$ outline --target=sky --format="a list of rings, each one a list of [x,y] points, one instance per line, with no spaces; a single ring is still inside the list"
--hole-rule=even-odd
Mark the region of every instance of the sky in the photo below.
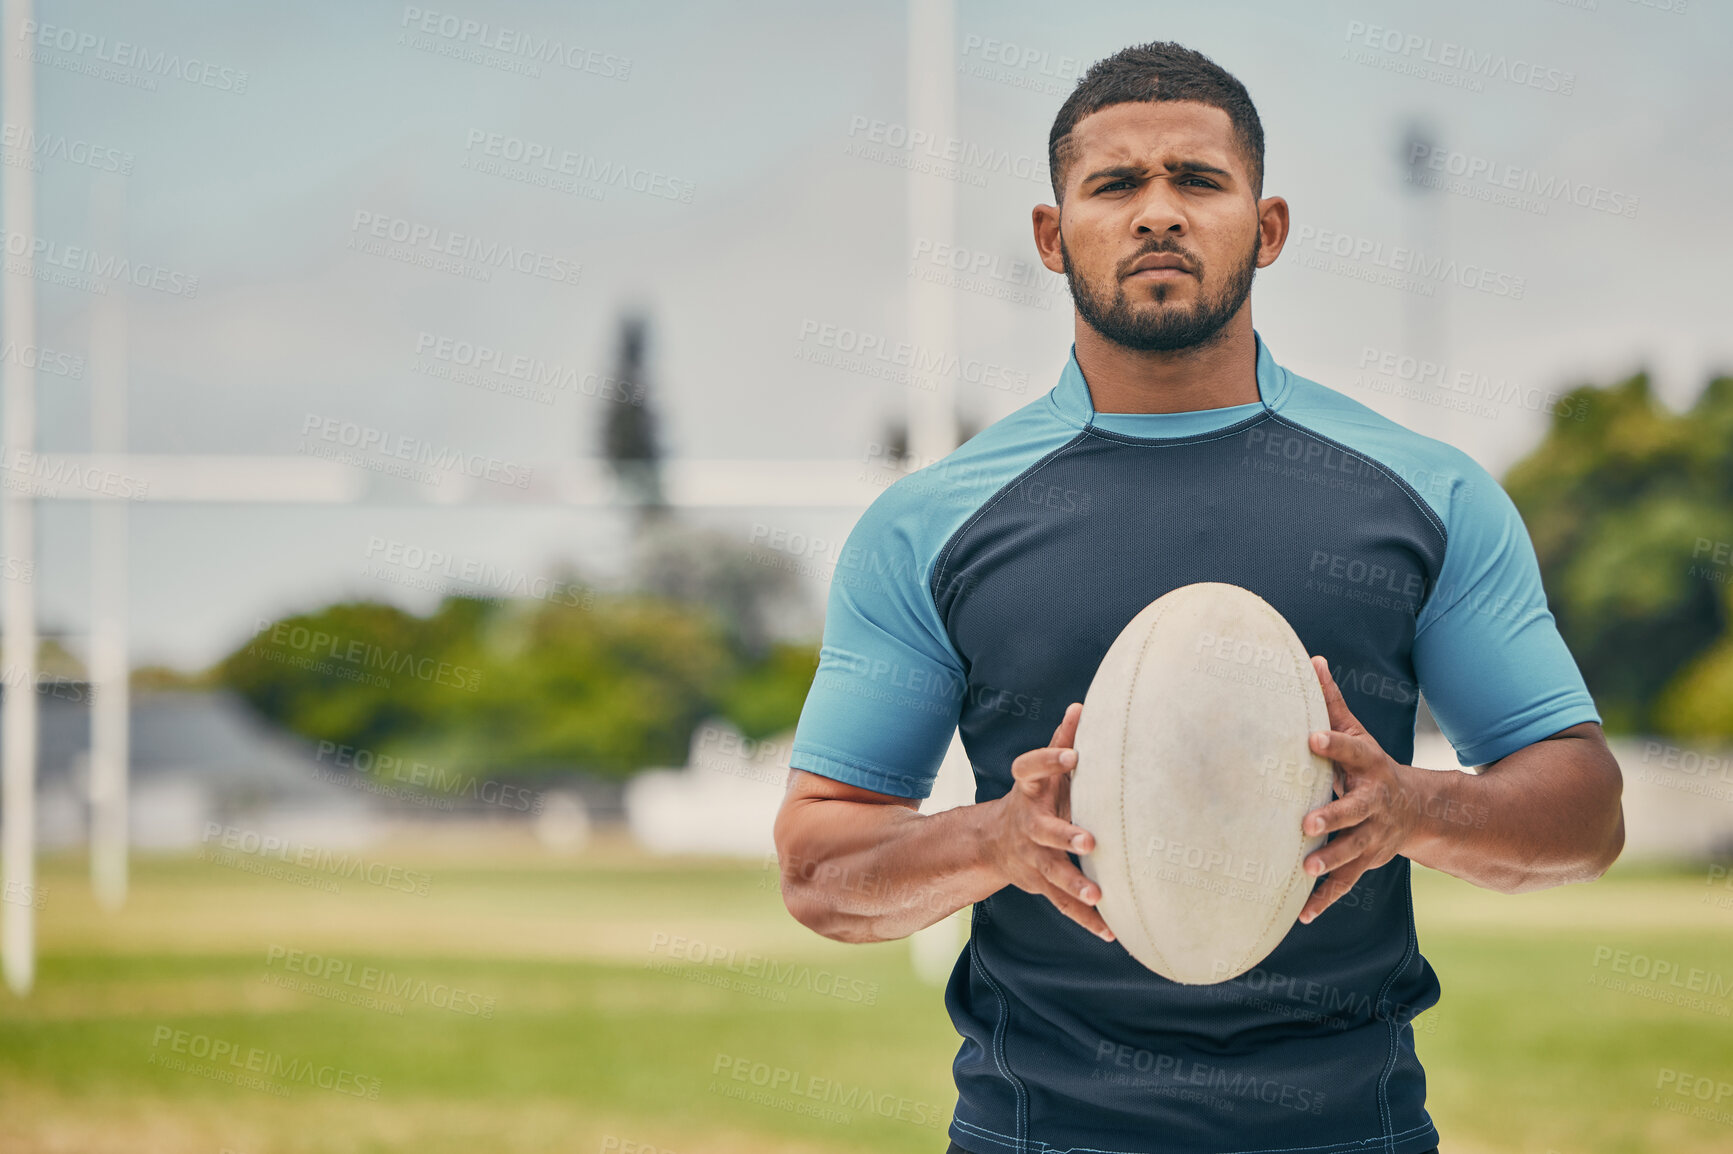
[[[1254,282],[1253,321],[1278,361],[1505,471],[1543,436],[1549,394],[1648,368],[1664,401],[1680,408],[1733,359],[1727,278],[1713,263],[1733,166],[1733,74],[1724,66],[1733,13],[1700,0],[1478,0],[1474,2],[956,3],[956,137],[968,160],[941,173],[907,139],[903,4],[627,3],[115,3],[36,0],[33,33],[7,28],[0,69],[35,53],[35,140],[2,108],[6,164],[35,166],[38,243],[151,267],[142,287],[38,268],[36,345],[65,355],[37,376],[41,449],[90,448],[92,304],[118,293],[126,314],[127,446],[134,453],[298,456],[346,424],[523,468],[596,455],[621,314],[644,309],[651,331],[649,398],[672,457],[862,459],[909,404],[909,385],[821,362],[827,333],[905,340],[909,274],[930,260],[906,221],[907,181],[952,180],[957,251],[987,270],[956,290],[955,356],[972,371],[956,385],[960,409],[980,426],[1051,389],[1069,351],[1074,317],[1061,280],[1036,275],[1029,210],[1051,200],[1044,171],[1047,130],[1086,65],[1129,44],[1169,38],[1205,52],[1248,85],[1267,135],[1265,193],[1289,200],[1295,231],[1283,256]],[[358,596],[425,610],[438,598],[413,569],[370,568],[386,551],[420,548],[532,575],[571,565],[606,582],[626,558],[624,518],[608,509],[439,505],[373,471],[369,500],[350,505],[129,503],[132,659],[197,668],[239,644],[261,619]],[[80,651],[89,619],[89,506],[64,500],[41,509],[35,581],[42,624]],[[692,515],[750,548],[775,534],[841,540],[859,509],[738,510]],[[564,385],[529,398],[500,389],[516,377],[459,363],[479,345]],[[1400,247],[1454,262],[1455,279],[1394,275]],[[792,629],[817,630],[823,575],[803,579]],[[116,234],[94,210],[99,186],[124,188],[124,228]],[[1415,171],[1444,187],[1422,192],[1403,180]],[[1443,367],[1429,378],[1404,380],[1422,360]]]

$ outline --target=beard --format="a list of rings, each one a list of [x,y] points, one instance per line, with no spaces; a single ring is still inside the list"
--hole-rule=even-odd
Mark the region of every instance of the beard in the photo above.
[[[1237,313],[1249,295],[1261,245],[1261,233],[1254,233],[1254,244],[1249,254],[1233,269],[1215,294],[1200,292],[1195,303],[1186,309],[1166,304],[1172,285],[1156,282],[1151,304],[1135,304],[1127,297],[1123,279],[1116,282],[1111,298],[1095,292],[1088,282],[1076,275],[1061,233],[1062,262],[1075,307],[1084,321],[1109,341],[1137,351],[1173,351],[1206,345],[1220,338],[1227,322]],[[1194,256],[1171,242],[1146,247],[1139,256],[1149,253],[1172,253],[1195,261],[1200,286],[1207,286],[1207,268]]]

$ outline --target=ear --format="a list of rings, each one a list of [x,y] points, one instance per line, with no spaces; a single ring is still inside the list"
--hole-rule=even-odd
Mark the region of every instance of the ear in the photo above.
[[[1060,231],[1062,211],[1059,206],[1039,204],[1032,209],[1032,223],[1036,248],[1042,262],[1049,271],[1062,274],[1064,270],[1064,261],[1061,249],[1061,235]]]
[[[1290,229],[1289,207],[1284,198],[1271,196],[1258,202],[1260,244],[1256,267],[1263,268],[1275,262],[1284,245]]]

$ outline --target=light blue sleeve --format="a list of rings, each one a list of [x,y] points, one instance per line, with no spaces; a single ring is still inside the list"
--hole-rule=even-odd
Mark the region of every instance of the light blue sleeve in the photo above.
[[[1508,495],[1484,469],[1462,453],[1446,514],[1446,553],[1438,581],[1419,616],[1412,654],[1420,690],[1439,725],[1465,765],[1485,765],[1573,725],[1602,720],[1548,607],[1535,552],[1524,522]]]
[[[928,588],[933,559],[923,541],[932,531],[905,482],[882,494],[853,529],[835,567],[829,594],[819,666],[799,719],[789,765],[876,792],[917,799],[928,796],[959,719],[966,679]]]

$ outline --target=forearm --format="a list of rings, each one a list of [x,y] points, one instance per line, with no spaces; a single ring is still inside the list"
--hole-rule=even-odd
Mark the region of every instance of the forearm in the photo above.
[[[1534,743],[1484,768],[1479,774],[1402,767],[1403,805],[1412,807],[1415,825],[1401,852],[1414,861],[1490,889],[1513,893],[1599,878],[1623,848],[1624,835],[1619,768],[1596,731],[1592,734],[1560,736]]]
[[[816,798],[800,802],[777,820],[777,844],[785,904],[798,921],[824,936],[847,942],[883,941],[904,937],[1004,887],[1006,878],[986,860],[984,830],[992,803],[965,806],[926,816],[905,807]]]

